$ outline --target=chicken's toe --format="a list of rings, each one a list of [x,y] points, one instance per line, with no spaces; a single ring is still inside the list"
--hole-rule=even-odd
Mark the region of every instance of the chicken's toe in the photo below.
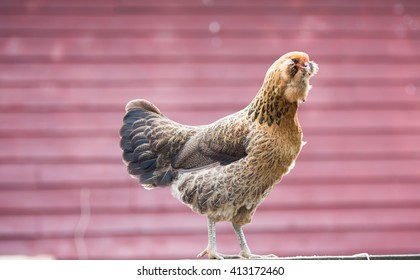
[[[279,258],[279,257],[273,254],[265,255],[259,255],[248,253],[250,252],[241,251],[239,255],[241,258],[248,259],[275,259]]]
[[[223,260],[224,258],[222,254],[220,254],[217,252],[208,248],[207,248],[201,252],[201,253],[197,255],[197,258],[200,258],[205,256],[206,255],[207,255],[209,259],[214,259]]]

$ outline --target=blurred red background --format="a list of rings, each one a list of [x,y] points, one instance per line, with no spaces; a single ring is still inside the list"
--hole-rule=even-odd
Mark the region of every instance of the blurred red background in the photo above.
[[[58,259],[163,259],[194,258],[207,244],[206,219],[195,214],[171,196],[169,189],[146,191],[129,177],[121,160],[118,132],[127,101],[142,97],[153,102],[171,119],[192,125],[205,124],[245,107],[258,91],[268,66],[284,53],[296,50],[307,52],[320,66],[320,71],[312,80],[313,88],[307,101],[300,108],[299,117],[307,142],[294,169],[270,195],[258,210],[251,225],[244,228],[251,249],[256,253],[273,253],[283,256],[308,255],[344,255],[366,252],[370,254],[403,254],[420,252],[420,79],[420,4],[415,0],[395,1],[306,1],[238,1],[204,0],[158,1],[2,0],[0,7],[0,255],[31,255],[46,254]],[[230,224],[220,223],[218,227],[218,248],[225,253],[237,253],[239,248]]]

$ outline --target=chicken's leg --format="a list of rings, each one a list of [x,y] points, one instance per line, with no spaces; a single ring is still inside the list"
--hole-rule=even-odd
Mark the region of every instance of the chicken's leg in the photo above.
[[[242,227],[234,223],[232,223],[234,229],[240,244],[241,252],[239,253],[239,257],[242,258],[250,259],[257,258],[278,258],[278,257],[272,254],[268,255],[257,255],[251,254],[250,250],[248,246],[243,232]]]
[[[242,257],[238,255],[228,255],[222,254],[217,252],[216,243],[216,231],[215,222],[210,219],[208,219],[208,245],[206,249],[197,256],[198,257],[202,257],[206,255],[207,255],[209,259],[220,259],[218,260],[227,259],[237,259]]]
[[[206,255],[208,255],[209,259],[224,259],[224,257],[218,253],[217,254],[216,241],[216,231],[215,222],[210,219],[208,219],[208,245],[206,249],[197,256],[198,257],[202,257]]]
[[[234,229],[240,244],[241,250],[240,255],[225,255],[217,252],[216,243],[216,229],[215,222],[208,218],[208,247],[196,257],[202,257],[207,255],[209,259],[220,259],[218,260],[227,259],[234,259],[243,258],[247,259],[258,258],[278,258],[274,255],[257,255],[251,254],[244,235],[242,229],[242,227],[236,224],[232,223]]]

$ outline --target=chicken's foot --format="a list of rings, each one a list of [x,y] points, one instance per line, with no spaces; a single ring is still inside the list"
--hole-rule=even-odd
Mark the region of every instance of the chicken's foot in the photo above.
[[[239,258],[248,259],[253,259],[272,258],[278,258],[277,256],[272,254],[268,255],[258,255],[252,254],[248,246],[243,232],[242,227],[234,223],[232,223],[234,229],[237,236],[238,240],[239,241],[241,250],[239,254]]]
[[[242,258],[238,255],[228,255],[222,254],[217,252],[216,243],[216,231],[215,222],[210,219],[208,219],[208,247],[197,256],[198,258],[207,255],[209,259],[220,259],[218,260],[227,259],[237,259]]]
[[[208,245],[206,249],[199,254],[198,254],[197,258],[207,255],[209,259],[218,259],[220,260],[225,258],[222,255],[217,252],[216,243],[216,231],[215,222],[210,219],[208,219]]]
[[[228,255],[222,254],[217,252],[216,243],[216,229],[215,222],[208,218],[208,244],[207,248],[197,255],[198,258],[207,255],[209,259],[217,259],[221,260],[224,259],[251,259],[274,258],[279,258],[276,256],[271,254],[269,255],[256,255],[251,253],[248,246],[241,226],[233,223],[232,224],[240,244],[241,250],[238,255]]]

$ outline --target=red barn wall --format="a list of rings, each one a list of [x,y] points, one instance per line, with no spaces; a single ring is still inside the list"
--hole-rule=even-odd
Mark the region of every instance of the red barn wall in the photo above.
[[[193,125],[206,124],[246,106],[260,88],[266,69],[283,53],[295,50],[306,51],[320,66],[319,74],[312,79],[313,89],[308,100],[300,107],[299,118],[307,141],[295,168],[271,194],[258,210],[251,225],[244,228],[249,244],[254,253],[273,253],[283,256],[306,255],[344,255],[365,252],[372,254],[420,253],[420,78],[420,7],[415,0],[395,1],[235,1],[208,0],[156,1],[124,1],[4,0],[0,5],[0,255],[30,255],[47,254],[60,259],[163,259],[194,258],[207,244],[206,219],[195,214],[172,197],[168,189],[146,191],[129,177],[121,160],[118,132],[127,102],[135,98],[145,98],[155,103],[168,116],[177,121]],[[218,247],[222,252],[234,253],[240,250],[229,224],[221,223],[218,227]]]

